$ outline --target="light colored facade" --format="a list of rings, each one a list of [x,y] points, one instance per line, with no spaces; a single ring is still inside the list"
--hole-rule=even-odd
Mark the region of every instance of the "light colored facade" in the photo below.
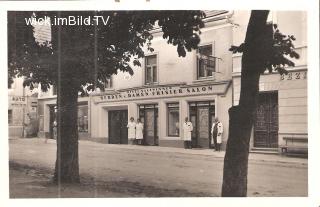
[[[281,147],[289,145],[294,148],[307,148],[308,127],[307,120],[307,73],[308,69],[307,64],[307,13],[302,11],[278,11],[276,12],[271,12],[268,19],[271,22],[278,25],[278,27],[283,34],[292,35],[296,37],[294,44],[300,56],[299,60],[293,60],[295,63],[295,67],[285,68],[289,71],[288,75],[282,75],[275,73],[271,74],[267,72],[260,77],[260,88],[259,105],[257,111],[256,120],[252,134],[251,145],[252,150],[258,148],[280,150]],[[233,36],[233,45],[239,45],[244,41],[246,28],[249,20],[250,13],[245,11],[241,11],[234,14],[234,21],[238,26],[234,27]],[[241,55],[235,54],[233,57],[233,105],[238,104],[240,93],[240,82],[241,60]]]
[[[125,73],[120,73],[113,76],[113,88],[104,93],[92,94],[90,103],[91,115],[91,137],[105,139],[107,143],[122,143],[121,139],[117,140],[116,136],[126,135],[120,132],[114,132],[114,128],[120,131],[126,130],[126,124],[114,124],[118,118],[123,122],[122,116],[126,119],[132,117],[141,119],[145,128],[145,144],[150,145],[183,147],[183,137],[182,127],[185,117],[189,117],[194,126],[194,130],[192,134],[193,146],[208,148],[211,127],[214,116],[218,116],[226,129],[228,128],[228,109],[232,103],[231,75],[232,71],[232,55],[228,50],[232,42],[232,26],[227,19],[232,16],[232,12],[226,12],[222,15],[207,18],[205,26],[202,30],[200,48],[214,59],[213,72],[199,71],[199,51],[188,52],[184,58],[178,56],[175,46],[169,45],[162,38],[161,32],[155,31],[152,46],[155,49],[153,53],[146,53],[146,57],[142,62],[142,68],[136,67],[132,77]],[[223,137],[223,145],[225,145],[229,130],[225,130]],[[119,115],[115,111],[122,111],[128,115]]]
[[[87,97],[79,97],[79,125],[80,137],[112,144],[128,144],[127,124],[130,117],[139,118],[144,124],[144,144],[175,147],[183,147],[183,134],[182,127],[185,117],[188,117],[193,124],[192,141],[193,147],[209,148],[209,139],[211,135],[211,127],[213,118],[217,116],[224,126],[224,131],[222,139],[222,149],[224,149],[228,135],[229,120],[228,109],[233,105],[238,104],[240,91],[241,54],[231,54],[229,50],[231,45],[240,45],[244,40],[248,21],[250,15],[250,11],[210,11],[205,20],[205,28],[202,29],[200,47],[197,51],[187,52],[186,58],[178,57],[176,47],[167,44],[160,31],[154,30],[154,38],[152,44],[154,52],[146,52],[146,57],[141,60],[142,67],[133,67],[134,75],[122,72],[112,76],[111,82],[104,92],[95,91]],[[292,68],[288,68],[289,74],[282,76],[276,73],[262,75],[260,81],[260,102],[250,145],[252,149],[259,148],[277,150],[283,145],[290,144],[307,147],[307,66],[306,13],[298,11],[294,12],[281,11],[269,13],[269,22],[277,23],[281,31],[286,34],[293,34],[297,39],[295,43],[298,52],[301,56],[299,60],[295,60],[296,66]],[[54,119],[54,107],[56,103],[56,96],[51,88],[47,93],[39,93],[39,136],[50,136],[51,126]]]
[[[37,129],[37,126],[30,126],[29,124],[31,120],[29,119],[36,120],[37,118],[37,89],[31,90],[27,87],[23,88],[23,78],[19,77],[14,79],[14,81],[11,85],[8,90],[8,119],[9,133],[9,137],[14,137],[33,136]]]

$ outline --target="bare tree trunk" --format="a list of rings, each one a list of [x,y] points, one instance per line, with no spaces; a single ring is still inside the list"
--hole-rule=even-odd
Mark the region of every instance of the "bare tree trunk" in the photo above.
[[[229,108],[229,134],[224,162],[222,194],[223,197],[242,197],[247,196],[247,185],[248,165],[249,147],[250,139],[253,123],[253,116],[255,112],[259,90],[259,82],[260,74],[263,69],[265,61],[265,48],[263,42],[263,38],[266,36],[267,28],[266,22],[269,11],[252,11],[247,30],[245,42],[245,47],[242,58],[241,84],[241,88],[239,105]]]
[[[77,63],[71,60],[66,59],[66,55],[64,54],[72,53],[72,48],[68,45],[74,42],[69,38],[73,36],[67,30],[71,28],[59,26],[52,28],[52,44],[57,54],[58,67],[57,70],[57,107],[58,111],[57,116],[57,133],[57,151],[55,169],[53,180],[57,183],[76,183],[80,182],[79,170],[78,141],[78,125],[77,121],[78,113],[78,101],[79,81],[77,77]],[[57,16],[60,16],[59,11]]]
[[[58,107],[58,123],[57,150],[57,154],[54,177],[54,181],[58,183],[71,183],[80,182],[79,171],[78,148],[78,136],[77,115],[78,111],[77,106],[78,88],[72,84],[72,83],[77,81],[64,78],[66,77],[72,77],[71,74],[67,75],[67,72],[61,72],[61,80],[59,84],[57,105]],[[66,67],[64,71],[69,71]]]

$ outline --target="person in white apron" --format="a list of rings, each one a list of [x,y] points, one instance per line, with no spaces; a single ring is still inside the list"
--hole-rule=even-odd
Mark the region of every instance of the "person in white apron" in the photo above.
[[[134,118],[132,117],[131,116],[130,120],[127,125],[128,131],[128,143],[130,144],[134,144],[134,142],[136,134],[136,123],[134,122]]]
[[[141,145],[142,144],[143,136],[143,123],[140,122],[140,119],[137,119],[136,128],[136,140],[138,145]]]
[[[222,141],[223,127],[222,123],[218,120],[218,117],[216,117],[211,129],[211,133],[212,135],[211,140],[211,144],[215,146],[214,147],[215,151],[220,151]]]
[[[186,149],[190,149],[192,148],[191,139],[191,134],[193,130],[193,126],[191,122],[189,121],[188,120],[188,116],[187,118],[186,116],[185,121],[183,124],[183,132],[184,148]]]

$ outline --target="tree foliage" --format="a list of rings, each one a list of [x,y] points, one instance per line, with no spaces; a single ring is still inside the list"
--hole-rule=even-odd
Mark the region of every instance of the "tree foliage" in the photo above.
[[[92,90],[96,87],[103,89],[103,85],[112,74],[116,74],[118,70],[133,73],[131,61],[134,65],[141,66],[140,59],[144,57],[145,51],[154,51],[151,44],[154,30],[158,28],[163,31],[163,38],[167,40],[167,43],[177,47],[178,56],[185,56],[186,52],[196,48],[200,40],[199,36],[200,30],[204,25],[201,19],[205,16],[204,12],[198,11],[69,11],[57,12],[49,11],[47,12],[8,12],[8,37],[9,43],[8,47],[9,65],[9,82],[16,76],[25,76],[25,85],[32,87],[34,83],[41,83],[42,90],[45,91],[52,85],[56,85],[58,80],[58,54],[61,62],[72,65],[69,69],[78,81],[79,91],[83,92],[83,86],[87,86],[87,90]],[[59,18],[67,18],[70,16],[80,16],[87,17],[102,16],[105,20],[109,18],[106,25],[101,22],[97,23],[92,20],[92,25],[88,26],[70,25],[51,25],[52,32],[51,41],[44,44],[40,44],[36,42],[33,34],[34,30],[33,26],[26,24],[25,19],[32,16],[38,19],[47,16],[52,20]],[[58,46],[59,39],[68,38],[68,42],[62,46],[63,51]]]
[[[296,64],[291,60],[292,58],[299,59],[299,54],[295,50],[293,43],[296,39],[293,35],[286,35],[282,34],[278,28],[278,24],[272,24],[274,25],[269,24],[267,29],[272,30],[272,36],[263,35],[252,44],[264,45],[263,49],[264,57],[264,68],[263,66],[259,72],[264,73],[266,69],[270,73],[277,70],[281,74],[286,74],[288,73],[285,67],[288,66],[292,67]],[[244,53],[247,49],[247,44],[243,43],[238,46],[232,46],[229,50],[235,53]]]

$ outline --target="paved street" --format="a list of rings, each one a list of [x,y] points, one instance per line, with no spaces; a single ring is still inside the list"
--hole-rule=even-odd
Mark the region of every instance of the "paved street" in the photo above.
[[[155,197],[162,196],[220,196],[224,152],[214,152],[210,150],[203,150],[195,149],[189,150],[173,148],[124,145],[111,145],[85,141],[80,141],[80,172],[83,183],[91,181],[100,186],[86,189],[87,193],[79,193],[78,197],[112,197],[151,196]],[[307,196],[308,170],[307,159],[285,157],[277,155],[250,154],[248,184],[248,196]],[[32,192],[43,191],[49,185],[44,185],[32,188],[31,184],[26,188],[26,183],[49,179],[48,172],[53,172],[55,160],[56,144],[54,140],[50,140],[46,145],[43,139],[9,139],[10,149],[10,197],[38,197]],[[26,180],[32,173],[43,177]],[[47,197],[57,197],[59,193],[55,190]],[[73,191],[78,190],[73,186]],[[70,193],[75,197],[75,193]]]

